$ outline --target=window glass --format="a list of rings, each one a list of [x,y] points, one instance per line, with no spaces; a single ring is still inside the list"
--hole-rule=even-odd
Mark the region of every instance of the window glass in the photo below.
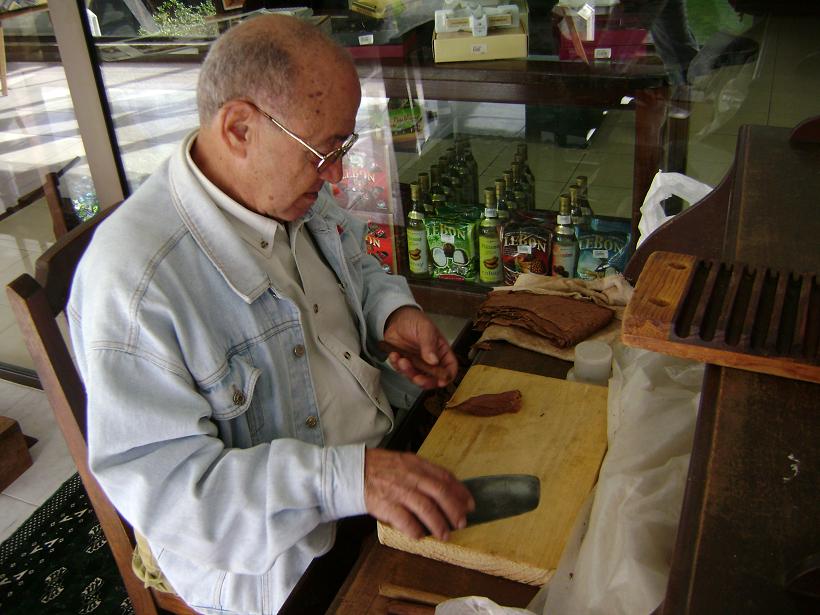
[[[0,285],[4,286],[23,273],[33,274],[36,260],[43,251],[55,241],[55,235],[96,213],[98,205],[61,60],[54,38],[48,11],[43,7],[18,8],[28,3],[1,3],[16,7],[0,12],[5,44],[0,51],[5,57],[5,93],[0,99],[0,233]],[[8,303],[7,295],[4,291],[0,296],[0,370],[31,370],[33,366]],[[50,208],[45,193],[53,194]]]

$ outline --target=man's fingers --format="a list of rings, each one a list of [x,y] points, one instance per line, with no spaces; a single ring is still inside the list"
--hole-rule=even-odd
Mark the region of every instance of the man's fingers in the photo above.
[[[419,537],[415,523],[428,529],[433,536],[443,540],[448,539],[451,528],[459,529],[465,525],[467,512],[473,509],[474,503],[468,490],[446,470],[409,453],[400,453],[369,448],[366,452],[365,473],[365,500],[368,512],[377,518],[414,537]]]

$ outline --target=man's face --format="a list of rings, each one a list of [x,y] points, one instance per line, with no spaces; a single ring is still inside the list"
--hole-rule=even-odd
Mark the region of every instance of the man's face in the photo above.
[[[245,204],[258,212],[281,221],[293,221],[304,215],[315,201],[325,181],[333,183],[340,181],[342,176],[342,159],[331,164],[320,173],[317,170],[318,158],[296,140],[289,136],[261,113],[256,111],[251,123],[257,136],[251,142],[247,164],[249,179],[243,189]],[[351,66],[329,57],[324,63],[316,61],[313,68],[301,72],[300,82],[294,90],[294,98],[286,115],[279,110],[270,108],[262,101],[256,102],[262,109],[320,153],[327,154],[342,144],[355,129],[355,119],[360,101],[360,86],[355,70]]]

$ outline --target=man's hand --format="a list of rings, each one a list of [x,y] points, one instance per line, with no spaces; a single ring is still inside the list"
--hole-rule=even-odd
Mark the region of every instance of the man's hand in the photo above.
[[[384,340],[400,350],[396,352],[389,352],[388,359],[393,367],[421,388],[427,389],[446,386],[456,377],[458,365],[457,360],[447,341],[428,317],[420,310],[411,306],[405,306],[394,311],[385,322]],[[435,377],[416,367],[411,359],[412,355],[417,355],[423,361],[431,366],[439,366],[440,377]],[[402,354],[401,349],[407,349],[406,353]]]
[[[377,449],[365,449],[365,501],[368,514],[417,540],[429,534],[441,540],[448,540],[450,529],[460,529],[466,526],[466,515],[474,509],[475,503],[467,488],[448,471],[413,454]]]

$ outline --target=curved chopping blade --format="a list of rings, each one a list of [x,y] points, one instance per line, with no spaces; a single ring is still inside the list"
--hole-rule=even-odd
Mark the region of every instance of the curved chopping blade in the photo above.
[[[467,515],[467,526],[470,526],[522,514],[536,509],[540,501],[540,480],[537,476],[524,474],[509,474],[505,475],[493,475],[470,478],[462,481],[473,496],[476,504],[475,510]]]

